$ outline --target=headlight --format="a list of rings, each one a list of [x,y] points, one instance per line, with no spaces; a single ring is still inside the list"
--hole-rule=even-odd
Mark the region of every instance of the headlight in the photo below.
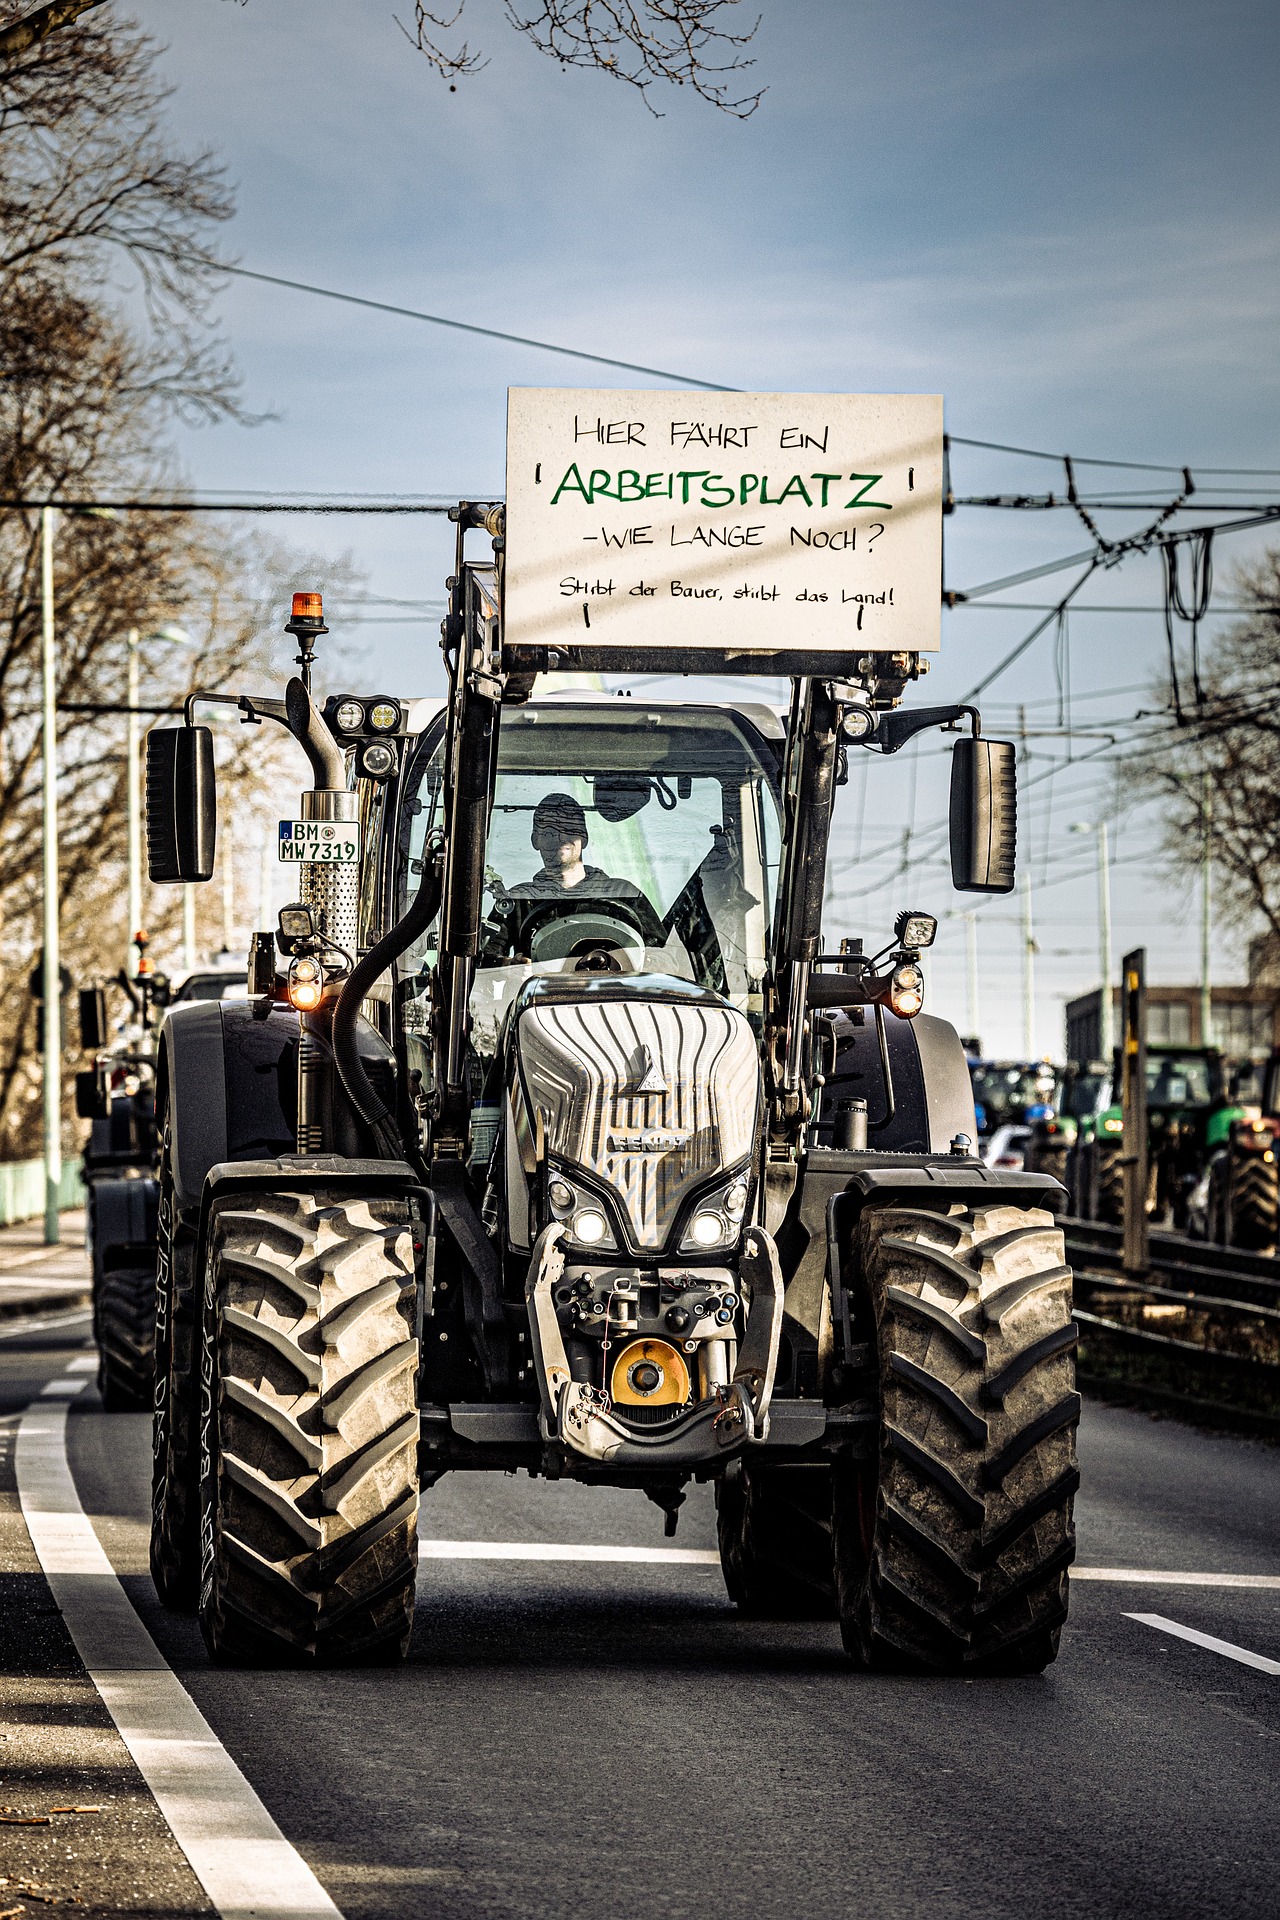
[[[359,755],[359,771],[366,776],[376,778],[384,778],[395,769],[396,757],[393,748],[383,742],[375,741],[364,744]]]
[[[747,1187],[745,1181],[737,1181],[725,1193],[723,1203],[725,1211],[733,1218],[740,1219],[745,1209],[747,1197]]]
[[[690,1244],[701,1249],[709,1249],[720,1245],[730,1234],[729,1224],[723,1215],[707,1210],[702,1210],[694,1214],[687,1230],[684,1244]]]
[[[300,1011],[311,1011],[318,1007],[323,996],[324,982],[323,970],[319,962],[309,957],[299,957],[292,961],[289,971],[287,991],[290,1002],[294,1008]]]
[[[924,997],[924,981],[921,969],[912,963],[905,963],[895,968],[890,985],[890,1001],[893,1013],[901,1018],[912,1018],[921,1011]]]
[[[1101,1130],[1108,1134],[1119,1134],[1123,1132],[1123,1121],[1121,1117],[1107,1116],[1101,1122]]]
[[[359,732],[363,730],[365,717],[363,707],[355,700],[347,700],[339,703],[334,716],[339,728],[348,732]]]
[[[391,731],[399,724],[399,710],[395,704],[385,701],[380,701],[372,705],[368,713],[368,723],[371,728],[380,731]]]
[[[567,1212],[572,1208],[575,1198],[572,1188],[562,1179],[552,1179],[548,1188],[548,1197],[553,1208],[560,1212]]]
[[[597,1208],[588,1206],[581,1208],[574,1214],[570,1223],[570,1231],[574,1239],[583,1245],[602,1246],[612,1239],[606,1215]]]

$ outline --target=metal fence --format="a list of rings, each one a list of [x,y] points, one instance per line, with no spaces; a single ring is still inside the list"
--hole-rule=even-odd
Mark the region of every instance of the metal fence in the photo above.
[[[0,1227],[43,1216],[45,1208],[45,1176],[43,1159],[14,1163],[0,1163]],[[59,1190],[59,1210],[68,1209],[84,1204],[84,1193],[81,1158],[64,1159]]]

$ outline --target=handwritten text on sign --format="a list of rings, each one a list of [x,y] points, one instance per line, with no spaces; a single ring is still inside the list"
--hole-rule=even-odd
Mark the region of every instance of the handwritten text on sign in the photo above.
[[[506,637],[508,644],[686,648],[936,650],[940,636],[942,401],[937,395],[728,394],[511,389],[508,398]]]

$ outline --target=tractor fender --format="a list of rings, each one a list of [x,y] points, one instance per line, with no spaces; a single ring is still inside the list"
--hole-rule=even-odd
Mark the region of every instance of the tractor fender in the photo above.
[[[100,1177],[93,1182],[92,1219],[92,1258],[94,1281],[99,1281],[104,1271],[123,1265],[140,1267],[151,1264],[155,1255],[157,1224],[158,1182],[144,1174],[130,1176]],[[118,1257],[123,1251],[129,1256],[123,1261]]]
[[[953,1139],[959,1134],[967,1135],[971,1147],[976,1146],[978,1134],[971,1078],[967,1058],[955,1028],[942,1018],[920,1014],[912,1023],[924,1085],[931,1152],[948,1153]]]
[[[262,1162],[296,1152],[296,1085],[299,1018],[291,1007],[274,1003],[264,1017],[259,1003],[248,999],[180,1004],[169,1010],[162,1030],[157,1112],[166,1112],[171,1130],[171,1157],[176,1203],[180,1210],[198,1209],[209,1169],[225,1163]],[[357,1025],[357,1045],[366,1069],[393,1105],[395,1056],[389,1044],[362,1018]],[[358,1122],[338,1091],[337,1151],[357,1157],[371,1157],[375,1150],[362,1123]]]

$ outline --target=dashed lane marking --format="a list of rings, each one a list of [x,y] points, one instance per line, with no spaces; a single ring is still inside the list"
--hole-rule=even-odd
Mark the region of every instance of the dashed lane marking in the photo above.
[[[717,1551],[618,1545],[588,1545],[535,1542],[500,1542],[458,1541],[424,1538],[419,1540],[421,1557],[429,1559],[487,1560],[509,1560],[616,1563],[655,1563],[720,1566],[720,1557]]]
[[[564,1543],[445,1540],[422,1537],[419,1550],[423,1559],[613,1563],[648,1563],[695,1566],[720,1566],[718,1551],[660,1547]],[[1212,1573],[1078,1566],[1071,1570],[1072,1580],[1129,1584],[1280,1590],[1280,1575]]]
[[[86,1306],[51,1316],[29,1318],[17,1315],[0,1320],[0,1342],[16,1340],[38,1332],[68,1330],[81,1323],[90,1320],[92,1312],[91,1306]]]
[[[67,1403],[44,1399],[27,1408],[19,1423],[15,1462],[21,1507],[35,1551],[85,1667],[170,1828],[222,1920],[342,1920],[340,1912],[303,1859],[285,1837],[165,1661],[129,1601],[81,1505],[66,1456]],[[86,1380],[62,1381],[63,1393],[81,1391]]]
[[[82,1391],[86,1383],[83,1379],[56,1377],[46,1382],[41,1389],[40,1398],[60,1398],[69,1399]]]
[[[1280,1675],[1280,1662],[1202,1632],[1157,1614],[1129,1613],[1126,1617],[1257,1670],[1272,1675]]]
[[[1198,1572],[1076,1566],[1071,1569],[1071,1580],[1153,1585],[1268,1590],[1280,1590],[1280,1575]]]
[[[94,1353],[81,1356],[69,1362],[65,1370],[67,1374],[90,1373],[96,1373],[98,1368],[98,1356]]]

